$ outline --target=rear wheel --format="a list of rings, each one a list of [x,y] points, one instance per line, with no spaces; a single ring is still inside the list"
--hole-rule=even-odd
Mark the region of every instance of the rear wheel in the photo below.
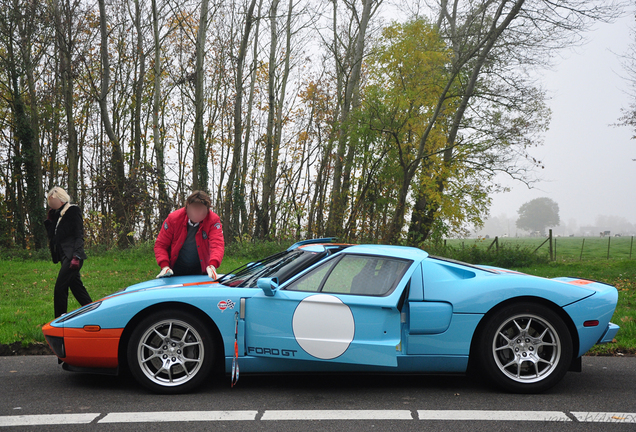
[[[128,344],[127,359],[131,373],[140,384],[153,391],[160,393],[180,393],[189,391],[200,385],[210,374],[214,361],[214,349],[212,337],[209,331],[200,320],[193,316],[178,310],[168,310],[155,313],[142,320],[133,332]]]
[[[572,357],[573,350],[571,337],[566,325],[558,315],[547,307],[538,304],[525,302],[513,305],[498,312],[489,319],[482,333],[479,348],[480,363],[489,378],[498,386],[508,391],[519,393],[535,393],[545,391],[560,381],[568,370]]]

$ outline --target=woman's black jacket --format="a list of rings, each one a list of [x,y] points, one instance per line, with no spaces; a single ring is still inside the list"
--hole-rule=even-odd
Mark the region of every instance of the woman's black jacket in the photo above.
[[[49,212],[49,218],[45,221],[52,258],[54,263],[61,261],[65,257],[70,260],[75,256],[83,260],[87,258],[84,249],[84,241],[83,220],[80,208],[75,205],[66,204],[60,209]]]

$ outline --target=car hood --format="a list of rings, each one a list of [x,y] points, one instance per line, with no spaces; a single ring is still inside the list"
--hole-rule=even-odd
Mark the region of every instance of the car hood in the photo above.
[[[165,278],[153,279],[129,286],[122,290],[124,292],[129,292],[153,288],[171,288],[183,286],[206,285],[219,284],[212,280],[206,275],[198,275],[196,276],[176,276]]]

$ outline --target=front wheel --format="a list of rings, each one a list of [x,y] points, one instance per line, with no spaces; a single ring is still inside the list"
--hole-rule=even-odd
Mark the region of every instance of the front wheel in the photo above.
[[[553,311],[542,305],[524,302],[502,309],[489,319],[482,333],[479,348],[480,363],[489,378],[497,385],[505,390],[517,393],[537,393],[549,389],[561,380],[567,371],[571,362],[573,349],[571,336],[563,320]]]
[[[140,384],[155,392],[167,394],[188,392],[200,385],[210,374],[214,360],[214,347],[210,333],[200,320],[193,316],[177,310],[167,310],[150,315],[140,322],[134,330],[128,343],[127,358],[131,373]]]

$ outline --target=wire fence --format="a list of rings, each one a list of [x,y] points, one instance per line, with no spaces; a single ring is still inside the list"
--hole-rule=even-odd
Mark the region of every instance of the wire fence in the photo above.
[[[539,254],[546,253],[552,261],[559,259],[568,260],[603,259],[634,259],[634,236],[578,237],[558,237],[553,235],[551,229],[547,237],[532,237],[518,238],[500,237],[479,239],[472,242],[464,240],[449,240],[450,244],[457,247],[459,241],[462,248],[476,245],[489,251],[497,252],[511,248],[525,248],[532,249],[534,253]]]

